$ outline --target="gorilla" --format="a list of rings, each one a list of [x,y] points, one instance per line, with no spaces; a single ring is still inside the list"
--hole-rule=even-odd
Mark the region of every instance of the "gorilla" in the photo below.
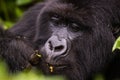
[[[120,79],[120,56],[119,51],[115,51],[113,55],[112,51],[112,47],[116,38],[120,35],[120,0],[67,0],[47,0],[42,3],[39,3],[34,6],[27,11],[25,13],[22,19],[15,24],[14,27],[9,30],[11,32],[16,35],[20,35],[25,36],[32,42],[34,43],[34,48],[38,50],[42,56],[38,63],[35,66],[46,74],[56,75],[56,74],[65,76],[70,80],[91,80],[94,76],[95,74],[100,73],[104,74],[106,80]],[[27,56],[29,54],[23,53]]]
[[[34,53],[33,47],[32,46],[26,38],[25,40],[25,37],[19,35],[15,35],[10,32],[6,30],[3,30],[1,26],[0,28],[0,58],[3,62],[4,60],[8,66],[9,72],[17,72],[27,69],[29,69],[31,65],[30,64],[28,59],[31,55],[32,54]]]

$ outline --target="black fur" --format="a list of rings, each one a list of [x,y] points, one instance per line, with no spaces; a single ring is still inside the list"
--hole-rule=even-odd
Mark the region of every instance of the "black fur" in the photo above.
[[[38,4],[26,12],[24,16],[10,31],[16,34],[18,34],[29,37],[29,39],[35,43],[40,52],[42,52],[41,49],[52,34],[54,32],[50,26],[49,24],[51,16],[58,15],[60,15],[63,19],[63,17],[68,19],[69,17],[69,20],[75,20],[75,22],[79,23],[82,28],[79,28],[77,33],[71,32],[68,29],[68,32],[72,33],[76,36],[78,36],[73,39],[72,38],[71,45],[72,47],[70,51],[69,50],[69,55],[63,58],[60,58],[59,63],[66,63],[70,66],[65,69],[66,70],[61,70],[57,72],[55,72],[55,74],[59,74],[66,75],[69,79],[70,80],[84,80],[89,79],[95,74],[99,72],[103,72],[108,80],[112,80],[115,78],[120,78],[120,73],[119,75],[120,69],[119,54],[115,53],[114,55],[112,52],[112,47],[116,37],[120,36],[120,1],[118,0],[67,0],[51,0],[43,3]],[[48,67],[44,61],[45,57],[44,56],[43,63],[40,63],[39,67],[46,73],[49,73],[48,68]],[[117,56],[118,58],[114,57]],[[118,69],[115,71],[113,70]],[[67,21],[64,22],[67,23]],[[61,28],[60,28],[58,29],[63,29]],[[114,72],[115,74],[112,73]]]

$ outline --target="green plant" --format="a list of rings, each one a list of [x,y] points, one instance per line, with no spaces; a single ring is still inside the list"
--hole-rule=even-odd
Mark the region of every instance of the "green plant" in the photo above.
[[[65,80],[63,77],[59,76],[55,76],[47,77],[43,75],[35,70],[31,70],[30,72],[24,72],[26,71],[22,72],[21,72],[17,74],[11,74],[9,73],[5,63],[2,61],[0,61],[0,80]]]
[[[116,41],[113,47],[112,51],[114,51],[116,49],[120,49],[120,36]]]
[[[25,10],[32,6],[36,3],[40,1],[43,1],[41,0],[0,0],[0,25],[1,25],[6,29],[7,29],[13,26],[16,21],[21,17],[24,11],[27,11]]]

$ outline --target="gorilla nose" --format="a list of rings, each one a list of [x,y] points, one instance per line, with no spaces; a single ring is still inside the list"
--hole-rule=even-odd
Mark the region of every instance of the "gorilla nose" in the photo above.
[[[65,54],[65,53],[67,50],[67,43],[66,39],[57,37],[58,36],[51,36],[53,37],[49,38],[45,45],[45,49],[47,54],[50,56],[55,57],[56,56]]]

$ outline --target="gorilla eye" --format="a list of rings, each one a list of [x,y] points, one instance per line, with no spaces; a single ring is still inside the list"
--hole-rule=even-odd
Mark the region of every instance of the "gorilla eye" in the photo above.
[[[50,18],[53,20],[59,20],[59,15],[55,14],[57,15],[54,15]]]
[[[71,26],[72,31],[76,32],[80,30],[80,28],[79,24],[75,23],[71,23],[70,28]]]
[[[53,15],[51,18],[52,23],[55,23],[53,24],[58,25],[60,19],[59,15]]]

